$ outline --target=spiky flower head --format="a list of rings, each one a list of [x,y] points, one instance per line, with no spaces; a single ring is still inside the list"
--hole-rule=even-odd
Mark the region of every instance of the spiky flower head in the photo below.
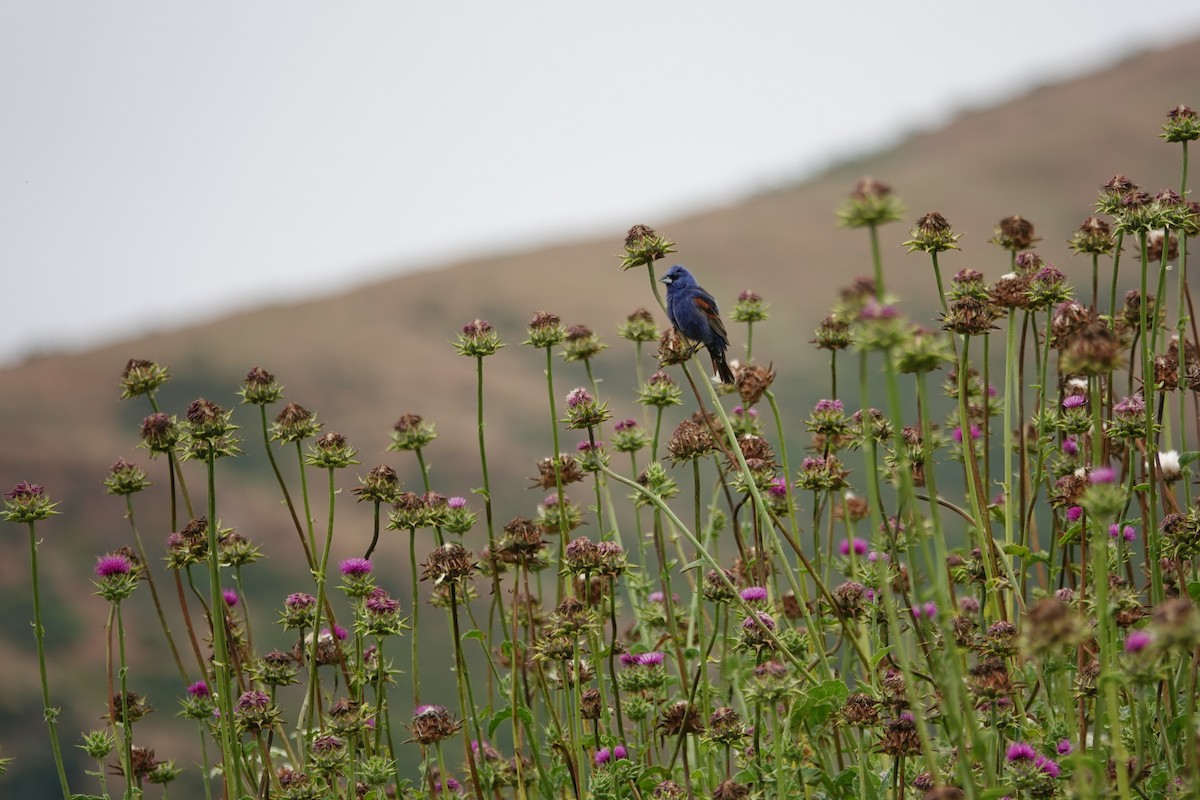
[[[180,430],[176,418],[161,412],[157,412],[148,416],[143,420],[141,428],[141,441],[139,446],[145,447],[153,455],[172,452],[180,437]]]
[[[234,456],[242,452],[237,446],[239,440],[234,433],[239,427],[231,422],[232,411],[228,411],[217,404],[199,397],[188,406],[185,416],[186,449],[184,458],[202,460],[210,457],[215,458]]]
[[[98,579],[95,584],[98,588],[97,594],[114,603],[118,603],[131,595],[137,585],[139,571],[132,560],[124,553],[110,553],[99,557],[94,568],[94,572]]]
[[[897,352],[897,367],[901,373],[908,374],[926,373],[940,368],[946,363],[952,362],[949,343],[945,337],[919,327],[914,327],[907,338],[900,342]]]
[[[627,317],[625,321],[618,326],[618,335],[629,341],[645,343],[657,340],[660,335],[658,327],[652,314],[646,308],[639,308]]]
[[[538,477],[530,478],[534,486],[544,489],[550,489],[555,488],[559,485],[565,486],[583,480],[585,476],[581,470],[575,457],[569,454],[561,453],[557,458],[545,457],[537,461]]]
[[[359,476],[359,486],[350,491],[357,496],[358,502],[367,501],[383,504],[392,504],[398,496],[401,489],[401,484],[394,469],[386,465],[380,465],[373,468],[368,474],[366,478]]]
[[[414,451],[422,449],[437,437],[434,424],[423,420],[421,416],[413,413],[406,413],[399,418],[393,427],[392,437],[392,444],[387,447],[388,451]]]
[[[626,419],[615,423],[615,431],[612,437],[612,448],[618,452],[635,453],[643,449],[650,444],[650,438],[635,419]]]
[[[547,348],[552,347],[562,342],[566,335],[566,331],[559,316],[549,312],[538,310],[527,327],[528,339],[523,343],[538,348]]]
[[[952,250],[959,249],[957,243],[962,235],[953,231],[950,225],[941,213],[935,211],[924,214],[910,231],[910,240],[903,243],[909,253],[919,251],[931,254]]]
[[[234,709],[235,722],[240,732],[255,734],[273,727],[280,719],[280,713],[278,709],[271,701],[270,695],[263,691],[255,689],[246,691],[239,696]]]
[[[476,566],[472,553],[459,544],[450,542],[434,549],[430,554],[426,563],[422,565],[421,580],[430,579],[436,584],[461,582],[470,576],[475,570]]]
[[[762,322],[767,320],[769,316],[768,311],[769,307],[758,293],[746,290],[740,293],[731,310],[731,317],[735,322],[749,323]]]
[[[122,390],[122,398],[126,399],[141,395],[151,395],[161,386],[171,379],[167,368],[148,360],[131,358],[124,367],[120,383]]]
[[[1069,246],[1075,254],[1105,255],[1111,252],[1115,247],[1115,241],[1108,223],[1096,216],[1089,216],[1083,222],[1068,241]]]
[[[450,737],[462,727],[462,723],[454,718],[452,714],[444,706],[431,704],[418,706],[415,710],[411,721],[408,727],[412,733],[414,740],[423,745],[433,744]]]
[[[826,317],[815,331],[815,338],[810,342],[816,344],[818,348],[835,352],[849,347],[854,341],[848,321],[837,314]]]
[[[305,464],[318,468],[329,469],[340,469],[361,463],[354,458],[358,451],[350,446],[345,436],[336,432],[326,432],[320,436],[310,448],[304,459]]]
[[[317,421],[316,416],[295,402],[286,405],[276,417],[271,427],[271,437],[282,445],[301,441],[316,436],[322,425]]]
[[[561,356],[566,363],[585,362],[597,355],[608,347],[591,328],[585,325],[571,325],[566,331],[564,344]]]
[[[670,476],[661,462],[656,461],[650,463],[638,476],[637,483],[652,496],[664,501],[673,497],[679,493],[678,485]],[[646,495],[639,491],[631,496],[637,506],[645,506],[654,504]]]
[[[275,376],[259,366],[255,366],[247,374],[239,393],[244,403],[264,406],[276,402],[283,397],[283,386],[276,380]]]
[[[690,419],[685,419],[678,426],[669,440],[666,448],[674,465],[684,461],[692,461],[703,457],[715,449],[715,443],[711,432],[708,426],[700,424]]]
[[[624,253],[621,258],[621,269],[626,270],[639,266],[651,266],[658,260],[675,251],[674,243],[659,235],[651,228],[645,225],[639,224],[633,226],[627,233],[624,244]]]
[[[566,397],[567,415],[562,421],[571,429],[584,429],[595,428],[611,417],[606,404],[597,401],[586,388],[578,387],[570,392]]]
[[[119,459],[111,466],[109,475],[103,481],[107,493],[124,496],[138,492],[150,485],[146,471],[123,459]]]
[[[298,629],[312,627],[316,618],[317,604],[316,598],[306,593],[292,593],[285,599],[285,608],[281,621],[286,629]]]
[[[674,405],[682,404],[682,390],[666,372],[658,371],[649,377],[647,381],[639,390],[639,403],[661,409]]]
[[[361,635],[376,638],[386,636],[399,635],[405,626],[401,617],[400,602],[388,594],[383,588],[375,587],[361,604],[356,621],[356,629]]]
[[[31,523],[41,520],[58,513],[54,509],[57,504],[51,502],[42,486],[22,481],[4,495],[4,507],[3,518],[8,521],[18,523]]]
[[[889,185],[870,177],[864,177],[858,181],[850,195],[838,211],[839,227],[856,228],[881,225],[888,222],[900,220],[905,210],[903,204]]]
[[[990,241],[1004,249],[1014,253],[1027,249],[1038,240],[1035,236],[1033,223],[1017,214],[1001,220],[995,225],[993,237]]]
[[[1200,115],[1188,106],[1181,104],[1170,110],[1163,124],[1163,132],[1161,136],[1166,142],[1179,143],[1197,140],[1200,136]]]
[[[458,353],[463,356],[481,358],[493,355],[503,346],[498,333],[490,323],[481,319],[475,319],[462,327],[454,344]]]

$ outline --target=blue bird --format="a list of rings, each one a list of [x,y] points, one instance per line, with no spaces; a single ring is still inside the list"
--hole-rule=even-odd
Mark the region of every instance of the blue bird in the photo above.
[[[710,294],[698,285],[694,277],[681,265],[674,265],[659,280],[667,285],[666,308],[668,316],[676,331],[688,340],[704,345],[712,359],[713,367],[722,382],[732,384],[736,380],[724,356],[728,345],[728,335],[721,319],[716,301]]]

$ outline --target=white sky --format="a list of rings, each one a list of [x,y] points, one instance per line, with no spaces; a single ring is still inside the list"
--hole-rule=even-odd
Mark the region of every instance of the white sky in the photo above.
[[[147,329],[175,326],[261,303],[332,292],[409,267],[604,231],[619,237],[629,224],[724,202],[945,120],[956,110],[990,104],[1038,83],[1079,74],[1137,50],[1200,35],[1200,3],[1171,0],[1068,2],[1012,0],[1000,5],[954,0],[939,2],[666,2],[611,0],[600,2],[318,2],[314,0],[170,2],[9,1],[0,3],[0,263],[5,279],[0,308],[0,365],[39,350],[84,347]]]

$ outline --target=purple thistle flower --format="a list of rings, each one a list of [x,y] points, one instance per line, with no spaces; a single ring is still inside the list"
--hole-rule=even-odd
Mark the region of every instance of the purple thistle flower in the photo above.
[[[210,696],[211,692],[206,682],[202,680],[189,685],[186,690],[189,695],[197,698]]]
[[[466,499],[460,496],[452,496],[447,501],[447,507],[452,510],[457,510],[465,508],[467,504]]]
[[[1066,513],[1066,519],[1068,523],[1074,523],[1080,520],[1083,516],[1084,510],[1081,506],[1071,506]]]
[[[300,592],[291,594],[285,599],[285,606],[292,611],[309,609],[315,607],[316,603],[316,599],[310,594]]]
[[[773,631],[777,625],[774,620],[769,614],[759,611],[752,617],[747,617],[742,624],[742,628],[746,630],[755,630],[764,627],[769,631]]]
[[[368,575],[372,572],[372,564],[368,559],[362,558],[350,558],[342,561],[340,565],[340,570],[343,576],[349,578],[362,578]]]
[[[1079,452],[1079,448],[1077,440],[1073,437],[1068,437],[1063,441],[1061,446],[1063,453],[1069,456],[1076,456]]]
[[[1087,403],[1087,395],[1077,394],[1065,397],[1062,402],[1062,406],[1064,409],[1069,410],[1084,407]]]
[[[628,752],[626,747],[622,745],[616,745],[613,749],[613,755],[614,759],[628,759]]]
[[[1018,742],[1009,746],[1006,752],[1006,757],[1008,762],[1012,763],[1020,761],[1031,761],[1038,755],[1030,744],[1022,742]]]
[[[1059,765],[1053,760],[1045,756],[1039,755],[1034,759],[1034,764],[1053,779],[1059,777],[1061,771]]]
[[[852,548],[856,555],[861,556],[866,554],[868,550],[868,544],[865,540],[857,538],[842,539],[839,545],[839,552],[844,556],[848,556]]]
[[[924,604],[923,608],[924,614],[927,619],[931,619],[936,616],[938,609],[937,604],[931,601]]]
[[[622,432],[636,428],[638,424],[636,420],[632,419],[625,419],[627,420],[622,420],[615,423],[615,430],[618,432]]]
[[[566,397],[566,401],[568,408],[573,409],[579,406],[592,403],[594,400],[593,396],[583,387],[578,387],[570,392]]]
[[[962,613],[967,614],[971,614],[978,613],[980,606],[979,602],[975,597],[965,596],[959,599],[959,607]]]
[[[767,588],[759,586],[752,586],[741,590],[740,595],[741,599],[748,603],[765,601],[768,595]]]
[[[1057,743],[1056,750],[1060,756],[1067,756],[1073,752],[1073,747],[1071,741],[1064,738]]]
[[[1152,637],[1150,633],[1144,630],[1133,630],[1126,636],[1125,645],[1125,652],[1132,654],[1140,653],[1152,642]]]
[[[649,593],[647,598],[649,602],[654,603],[662,603],[664,600],[664,595],[662,591],[655,590]]]
[[[814,413],[822,414],[823,413],[840,413],[844,411],[844,405],[842,401],[835,399],[831,400],[827,399],[823,399],[818,402],[814,408]]]
[[[1107,466],[1093,468],[1089,475],[1090,482],[1093,484],[1110,484],[1115,480],[1116,476],[1115,470],[1111,467]]]
[[[1131,395],[1116,403],[1113,407],[1113,412],[1118,416],[1128,419],[1135,419],[1143,416],[1146,408],[1144,398],[1140,395]]]
[[[331,636],[335,637],[340,641],[345,640],[348,636],[348,631],[341,626],[335,624],[333,630],[332,635],[328,627],[321,630],[321,638],[330,638]]]
[[[974,424],[970,424],[968,429],[971,440],[976,440],[982,435],[982,431],[980,427]],[[961,426],[954,428],[953,437],[956,443],[962,443],[963,439],[963,430]]]
[[[116,576],[129,574],[132,570],[132,564],[129,558],[123,555],[117,554],[107,554],[98,558],[95,568],[95,574],[102,579]]]
[[[231,588],[222,589],[222,595],[226,606],[231,608],[236,606],[238,603],[240,598],[236,590]]]
[[[665,653],[657,651],[642,653],[635,656],[636,663],[642,666],[660,666],[664,661]]]
[[[789,485],[787,480],[782,477],[776,477],[767,485],[767,492],[773,497],[781,500],[786,498],[788,494]]]
[[[627,652],[620,654],[619,659],[623,666],[631,666],[639,664],[639,659],[637,654]]]
[[[606,747],[598,749],[594,756],[594,761],[597,766],[602,766],[608,763],[612,757],[612,751]]]

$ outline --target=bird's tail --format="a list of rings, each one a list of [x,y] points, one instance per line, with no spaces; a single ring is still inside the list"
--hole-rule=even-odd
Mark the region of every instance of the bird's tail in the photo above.
[[[725,358],[724,351],[709,350],[714,370],[722,382],[726,384],[731,384],[735,383],[735,377]]]

